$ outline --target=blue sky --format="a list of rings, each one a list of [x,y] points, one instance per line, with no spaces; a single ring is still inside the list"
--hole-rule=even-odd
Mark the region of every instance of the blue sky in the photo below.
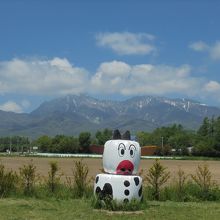
[[[182,1],[178,0],[159,1],[131,0],[90,0],[41,0],[37,1],[31,0],[1,0],[0,5],[0,109],[7,111],[22,112],[30,112],[43,101],[70,94],[86,93],[98,98],[123,99],[138,95],[151,95],[164,96],[173,98],[177,97],[194,99],[210,105],[220,106],[220,12],[220,2],[216,0],[207,1],[203,0]]]

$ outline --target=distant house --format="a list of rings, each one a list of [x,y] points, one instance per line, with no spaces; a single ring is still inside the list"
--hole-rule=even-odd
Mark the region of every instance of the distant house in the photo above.
[[[89,148],[89,152],[93,154],[103,154],[104,148],[104,146],[102,145],[90,145]]]
[[[144,146],[142,147],[141,148],[141,156],[151,156],[155,155],[157,150],[158,150],[159,147],[157,146]]]

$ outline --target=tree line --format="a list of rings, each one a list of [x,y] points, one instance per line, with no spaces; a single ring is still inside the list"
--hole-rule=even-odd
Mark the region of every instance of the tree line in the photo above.
[[[141,131],[136,133],[136,140],[140,143],[141,147],[144,146],[154,145],[158,147],[156,154],[159,155],[184,155],[207,156],[215,157],[220,156],[220,117],[216,118],[211,118],[205,117],[202,123],[198,130],[186,130],[181,124],[175,124],[170,126],[157,128],[154,131],[150,132]],[[4,152],[7,150],[21,152],[29,151],[33,146],[38,147],[38,151],[42,152],[59,153],[89,153],[89,147],[91,144],[104,145],[104,143],[112,137],[112,130],[108,129],[105,129],[97,132],[93,135],[89,132],[81,132],[78,137],[61,135],[58,135],[51,137],[44,135],[31,142],[28,138],[16,136],[10,137],[0,137],[0,151]]]
[[[38,151],[45,153],[45,152],[52,153],[89,153],[89,147],[91,144],[102,145],[108,140],[111,139],[112,134],[112,130],[108,129],[104,129],[104,130],[96,132],[95,137],[89,132],[81,132],[78,137],[62,135],[57,135],[53,137],[48,136],[44,135],[32,141],[26,137],[12,136],[14,137],[0,137],[0,152],[4,152],[8,151],[15,152],[29,152],[33,150],[33,148],[38,148]]]
[[[205,117],[201,125],[197,131],[188,130],[184,129],[182,125],[177,125],[175,124],[171,126],[167,127],[163,127],[155,129],[152,133],[148,132],[137,132],[137,138],[141,146],[150,145],[154,145],[158,146],[157,155],[184,155],[203,156],[207,156],[216,157],[220,156],[220,117],[215,118],[213,117],[211,118]]]

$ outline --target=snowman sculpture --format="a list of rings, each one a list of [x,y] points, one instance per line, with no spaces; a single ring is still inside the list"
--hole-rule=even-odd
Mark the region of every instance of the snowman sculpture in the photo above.
[[[103,166],[105,173],[99,174],[95,177],[94,193],[99,199],[104,200],[105,198],[109,198],[117,201],[118,202],[128,202],[134,199],[140,201],[142,198],[142,177],[135,175],[137,174],[140,161],[140,157],[141,151],[139,143],[135,141],[130,141],[130,132],[126,131],[122,136],[118,130],[114,130],[113,139],[106,142],[104,146],[103,159]]]

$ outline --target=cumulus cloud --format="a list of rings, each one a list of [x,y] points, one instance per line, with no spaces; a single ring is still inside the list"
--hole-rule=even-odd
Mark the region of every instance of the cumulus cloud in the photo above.
[[[203,52],[204,51],[208,53],[211,59],[216,60],[220,60],[220,41],[218,41],[214,44],[213,45],[209,45],[202,41],[197,41],[199,42],[195,42],[189,45],[189,47],[195,51],[199,52]]]
[[[1,104],[0,102],[0,110],[9,112],[22,113],[31,106],[31,103],[27,100],[23,100],[19,103],[17,103],[13,101],[10,100],[6,102]]]
[[[0,105],[0,110],[10,112],[20,113],[23,112],[22,107],[16,103],[12,101],[8,101],[8,102],[1,104]]]
[[[74,67],[67,59],[55,58],[50,60],[37,60],[39,59],[32,60],[28,60],[14,59],[10,61],[0,62],[0,94],[9,93],[31,94],[38,95],[42,94],[45,95],[59,95],[71,93],[76,93],[83,92],[87,83],[88,79],[88,74],[86,70],[82,68]]]
[[[208,81],[210,82],[206,83],[204,87],[206,91],[211,92],[215,92],[213,93],[217,92],[220,92],[220,83],[219,83],[216,81]]]
[[[108,94],[113,94],[118,93],[124,95],[134,95],[147,94],[162,95],[170,93],[178,93],[190,95],[199,93],[198,89],[199,89],[202,83],[202,79],[195,78],[190,76],[191,71],[191,67],[188,65],[184,65],[176,67],[161,65],[141,64],[143,65],[130,65],[126,63],[117,61],[102,63],[98,69],[98,70],[91,80],[92,88],[100,92]]]
[[[156,48],[153,44],[154,36],[146,33],[138,33],[122,32],[124,33],[119,32],[116,32],[112,33],[100,33],[96,35],[97,44],[102,47],[110,48],[111,49],[115,52],[120,55],[140,55],[151,54],[155,52]]]
[[[220,82],[214,81],[211,80],[206,83],[205,82],[204,88],[203,88],[205,92],[204,96],[206,99],[215,101],[216,104],[219,104],[220,102]]]
[[[57,57],[49,60],[38,59],[32,60],[28,60],[14,59],[10,61],[0,62],[0,94],[20,94],[42,96],[40,95],[57,96],[71,94],[87,93],[92,94],[117,94],[125,96],[144,95],[160,95],[164,96],[172,94],[194,98],[201,98],[218,97],[220,90],[220,83],[216,81],[211,81],[205,78],[193,76],[193,68],[189,65],[172,66],[170,65],[154,65],[145,63],[137,65],[131,65],[128,63],[114,60],[114,61],[100,63],[99,67],[93,74],[82,68],[77,67],[73,65],[65,58],[62,59]],[[0,109],[8,111],[22,112],[29,108],[31,103],[27,100],[22,100],[19,104],[12,101],[2,104],[0,102]]]

